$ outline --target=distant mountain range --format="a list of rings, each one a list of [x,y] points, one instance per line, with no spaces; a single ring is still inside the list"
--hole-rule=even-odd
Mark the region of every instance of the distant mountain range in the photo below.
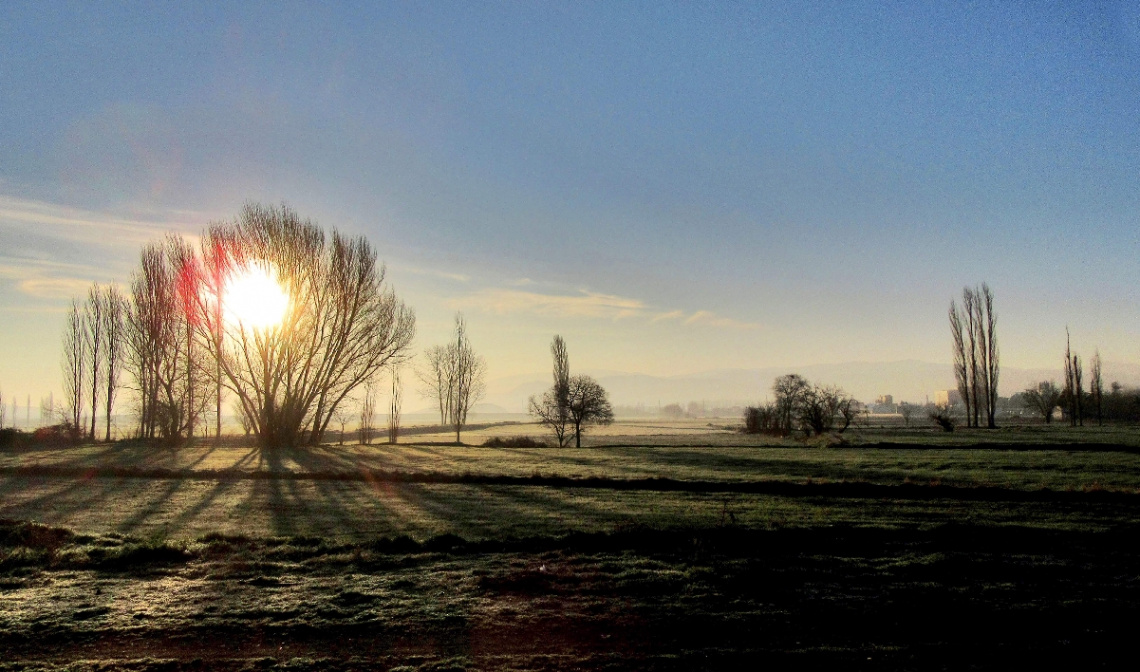
[[[611,402],[616,405],[652,408],[671,403],[703,402],[711,407],[749,404],[766,400],[775,377],[789,373],[798,373],[813,382],[839,386],[861,401],[870,402],[882,394],[892,395],[895,401],[924,402],[938,391],[956,387],[951,365],[911,360],[891,362],[860,362],[752,369],[725,369],[680,376],[660,376],[601,371],[591,373],[608,391]],[[526,375],[489,380],[485,404],[511,413],[524,412],[529,395],[539,395],[551,385],[550,376]],[[1042,380],[1061,381],[1061,369],[1021,369],[1002,367],[999,382],[999,394],[1008,396]],[[1114,380],[1131,387],[1140,385],[1140,364],[1104,362],[1103,373],[1106,389]]]

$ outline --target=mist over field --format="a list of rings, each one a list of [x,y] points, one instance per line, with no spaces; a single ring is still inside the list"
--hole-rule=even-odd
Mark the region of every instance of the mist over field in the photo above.
[[[787,373],[799,373],[814,382],[837,385],[860,401],[870,403],[882,395],[892,395],[895,401],[923,404],[934,399],[935,392],[955,388],[953,373],[948,365],[915,361],[826,364],[741,370],[722,370],[688,375],[662,376],[600,371],[597,376],[609,391],[615,404],[623,406],[643,406],[650,412],[670,403],[704,402],[710,407],[754,404],[771,397],[771,385],[774,378]],[[524,413],[527,398],[549,387],[548,376],[519,376],[489,380],[486,402],[510,412]],[[1056,369],[1034,369],[1002,368],[999,391],[1002,396],[1010,396],[1045,380],[1062,380],[1060,366]],[[1104,377],[1107,382],[1117,381],[1128,387],[1140,385],[1140,364],[1105,362]]]

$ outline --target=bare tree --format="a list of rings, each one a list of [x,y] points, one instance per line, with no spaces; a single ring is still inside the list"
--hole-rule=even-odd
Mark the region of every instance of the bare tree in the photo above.
[[[103,395],[105,414],[105,441],[109,442],[111,438],[112,414],[117,395],[121,386],[120,381],[124,363],[125,333],[125,318],[128,308],[127,301],[115,285],[105,287],[102,294],[102,307],[104,355],[104,378],[105,386]]]
[[[172,444],[192,435],[195,422],[204,410],[206,395],[203,391],[208,379],[200,350],[193,339],[194,319],[185,311],[196,295],[196,288],[191,281],[193,252],[188,243],[176,236],[168,236],[163,242],[147,245],[143,250],[140,268],[132,277],[130,306],[126,321],[127,366],[135,380],[139,395],[140,436],[144,438],[160,437]]]
[[[854,399],[838,388],[835,388],[838,394],[837,405],[837,411],[840,417],[843,421],[843,425],[839,428],[838,432],[843,433],[856,419],[859,415],[862,405]]]
[[[581,448],[581,436],[584,427],[591,425],[607,425],[612,423],[614,417],[611,404],[608,399],[605,389],[590,376],[581,375],[571,377],[568,382],[568,405],[570,421],[574,428],[576,447]]]
[[[567,349],[564,339],[557,334],[553,340],[551,347],[553,362],[553,386],[539,399],[530,396],[528,405],[529,413],[538,419],[539,423],[551,429],[555,434],[559,447],[563,447],[568,439],[567,432],[570,420],[569,397],[569,382],[570,378]]]
[[[1090,401],[1094,406],[1096,413],[1098,425],[1103,425],[1103,383],[1101,361],[1099,350],[1097,348],[1091,361],[1090,370],[1089,393]]]
[[[194,314],[200,341],[215,359],[220,378],[252,417],[262,447],[319,444],[338,405],[390,363],[404,358],[415,332],[415,316],[385,284],[385,268],[377,262],[375,252],[365,238],[347,238],[334,231],[327,237],[322,230],[287,207],[246,206],[235,221],[210,226],[203,240],[202,270],[196,275]],[[271,271],[289,297],[289,307],[280,325],[260,328],[227,320],[217,304],[224,301],[224,284],[208,279],[247,268],[256,263]]]
[[[999,375],[999,353],[996,334],[996,315],[993,308],[993,294],[987,283],[982,283],[980,288],[963,288],[961,312],[953,300],[950,305],[949,318],[952,335],[954,362],[954,371],[958,389],[966,408],[967,427],[980,427],[983,414],[988,428],[996,428],[997,387]]]
[[[1041,415],[1043,420],[1047,424],[1051,422],[1054,410],[1061,400],[1062,392],[1053,381],[1042,381],[1035,387],[1027,388],[1023,393],[1024,402],[1027,408]]]
[[[979,359],[979,316],[978,301],[980,300],[975,291],[969,288],[963,288],[963,304],[966,332],[970,406],[967,413],[967,426],[972,427],[979,427],[980,406],[979,380],[982,370]]]
[[[910,421],[914,414],[917,408],[915,405],[907,402],[900,402],[897,407],[899,413],[903,419],[905,426],[909,426]]]
[[[5,417],[6,408],[4,404],[4,398],[2,390],[0,390],[0,429],[3,429],[5,424],[6,416]],[[15,420],[15,412],[13,412],[13,423]]]
[[[358,429],[360,437],[360,443],[366,445],[370,445],[374,430],[374,421],[376,409],[376,392],[374,379],[369,379],[364,385],[364,391],[362,400],[360,406],[360,421]]]
[[[232,411],[237,418],[245,439],[248,441],[254,426],[254,420],[248,416],[245,407],[239,403],[232,404]]]
[[[391,391],[388,418],[388,439],[390,444],[394,444],[398,443],[401,417],[402,389],[400,375],[400,367],[397,365],[390,366],[391,378]]]
[[[798,374],[787,374],[776,379],[772,388],[780,433],[788,434],[793,428],[803,397],[810,388],[809,382]]]
[[[953,366],[958,392],[964,403],[968,424],[971,416],[971,402],[970,387],[971,383],[969,357],[967,353],[965,337],[961,314],[954,300],[952,299],[949,310],[949,320],[952,334],[953,352]]]
[[[103,357],[105,345],[104,335],[103,292],[97,283],[89,289],[83,312],[85,343],[84,344],[85,368],[89,372],[90,394],[91,424],[88,436],[91,441],[95,441],[96,421],[98,414],[99,398],[102,391],[101,386],[105,363]]]
[[[338,445],[344,445],[344,440],[345,430],[347,423],[351,421],[352,417],[351,411],[347,405],[341,404],[334,413],[333,420],[339,425],[339,434]]]
[[[813,433],[820,434],[831,431],[834,427],[836,418],[842,418],[844,423],[838,432],[842,433],[849,427],[857,412],[854,402],[839,387],[815,385],[803,389],[798,398],[795,414],[801,429],[809,436]]]
[[[461,314],[456,314],[455,326],[454,356],[450,359],[454,362],[454,402],[452,410],[452,424],[456,433],[456,442],[460,443],[460,433],[466,422],[469,410],[485,393],[485,360],[474,353],[466,334],[466,324]]]
[[[1071,351],[1071,340],[1068,328],[1066,328],[1065,372],[1066,382],[1063,393],[1069,409],[1070,426],[1083,426],[1083,407],[1082,403],[1083,391],[1083,370],[1080,356]]]
[[[86,382],[86,362],[85,351],[86,333],[82,307],[77,300],[73,300],[66,318],[63,342],[63,368],[64,391],[69,429],[77,439],[82,429],[81,421],[84,399],[84,390]]]
[[[1078,424],[1083,427],[1083,417],[1084,413],[1083,400],[1084,396],[1083,385],[1083,368],[1080,356],[1074,354],[1072,371],[1074,384],[1072,390],[1075,397],[1076,409],[1078,420]]]
[[[474,352],[466,333],[466,324],[461,314],[457,313],[455,319],[455,334],[451,343],[443,346],[434,346],[424,352],[428,367],[419,373],[420,380],[426,384],[422,394],[434,397],[439,406],[442,424],[449,425],[455,430],[457,444],[461,441],[461,430],[465,426],[470,408],[485,394],[485,361]]]
[[[454,381],[450,378],[451,366],[449,362],[449,347],[444,345],[436,345],[425,349],[424,356],[426,367],[416,370],[416,374],[422,384],[420,391],[421,396],[436,402],[440,416],[440,427],[447,426],[450,422],[451,401],[454,393],[452,386]]]
[[[975,290],[976,297],[977,322],[980,357],[982,394],[986,412],[987,428],[996,429],[996,413],[998,394],[997,389],[1000,370],[999,363],[999,352],[996,336],[996,315],[993,308],[993,294],[987,283],[982,282],[980,293]]]
[[[838,390],[814,386],[804,390],[800,396],[797,411],[798,421],[805,434],[809,436],[813,433],[822,434],[831,430],[838,407],[839,394]]]

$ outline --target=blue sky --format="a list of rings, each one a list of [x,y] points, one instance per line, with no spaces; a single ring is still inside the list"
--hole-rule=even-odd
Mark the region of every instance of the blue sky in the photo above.
[[[443,340],[455,310],[466,313],[473,342],[487,356],[491,378],[547,372],[550,336],[565,335],[575,370],[662,374],[851,361],[950,361],[945,309],[962,285],[989,281],[997,297],[1004,363],[1029,368],[1053,366],[1069,324],[1077,347],[1123,363],[1140,361],[1140,11],[1135,3],[480,3],[180,4],[0,3],[0,322],[0,389],[22,396],[58,388],[58,342],[64,305],[92,281],[126,280],[142,242],[171,230],[192,234],[210,220],[232,216],[248,200],[288,203],[321,224],[369,236],[388,265],[390,281],[419,315],[418,348]]]

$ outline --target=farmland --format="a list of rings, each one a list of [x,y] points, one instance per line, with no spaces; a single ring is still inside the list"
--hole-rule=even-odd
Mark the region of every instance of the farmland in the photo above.
[[[0,669],[98,669],[107,665],[137,669],[627,669],[719,669],[763,662],[778,666],[829,665],[882,669],[1020,666],[1029,662],[1069,660],[1084,666],[1106,659],[1136,617],[1140,559],[1131,548],[1140,520],[1140,433],[1133,429],[1029,427],[947,434],[907,428],[859,429],[823,442],[745,436],[710,424],[630,422],[599,430],[582,449],[445,446],[446,434],[417,433],[407,445],[336,445],[264,452],[236,442],[171,449],[130,443],[5,451],[0,458],[0,648],[9,652]],[[463,435],[472,444],[493,436],[539,435],[535,426],[507,424]]]

